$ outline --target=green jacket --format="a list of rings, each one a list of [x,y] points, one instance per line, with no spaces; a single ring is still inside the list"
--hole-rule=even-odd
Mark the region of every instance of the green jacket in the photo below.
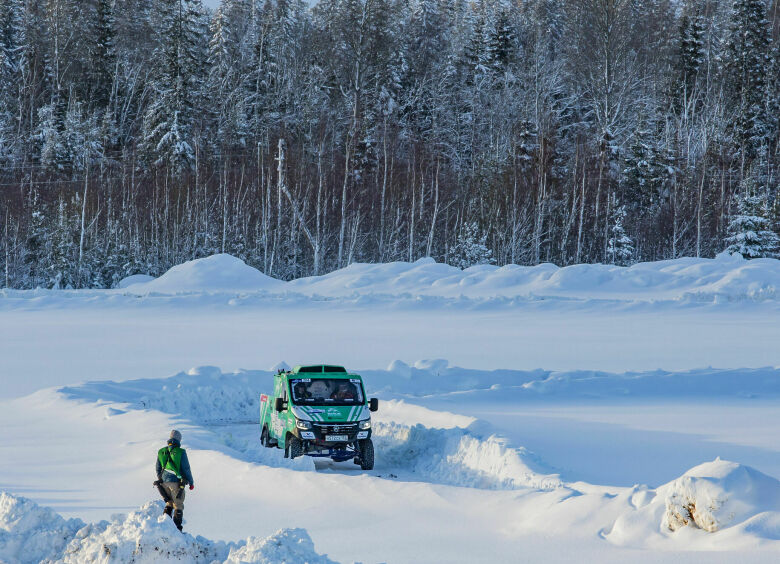
[[[194,486],[194,481],[191,471],[186,451],[179,446],[174,444],[159,449],[156,464],[156,470],[157,478],[166,481],[183,481]]]

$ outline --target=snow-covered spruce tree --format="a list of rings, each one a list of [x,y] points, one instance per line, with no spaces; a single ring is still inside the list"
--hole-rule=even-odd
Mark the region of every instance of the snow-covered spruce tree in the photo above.
[[[739,253],[745,258],[775,257],[780,247],[780,236],[774,231],[770,217],[770,209],[766,196],[758,194],[753,178],[748,177],[743,181],[742,191],[736,198],[737,211],[732,217],[728,227],[728,235],[726,239],[727,251],[732,254]]]
[[[696,87],[699,71],[704,59],[704,24],[698,8],[695,4],[688,4],[684,7],[679,26],[679,40],[675,62],[675,75],[673,79],[673,106],[678,111],[683,110],[696,94]]]
[[[492,255],[492,251],[486,246],[487,237],[487,233],[482,233],[476,221],[463,224],[455,245],[451,249],[449,255],[449,262],[454,266],[465,269],[475,265],[488,264],[494,264],[495,261]]]
[[[241,62],[240,41],[236,36],[243,31],[237,28],[248,15],[245,3],[229,0],[221,5],[212,18],[210,31],[208,92],[210,103],[215,119],[216,139],[227,148],[245,146],[248,131],[246,103],[247,88]]]
[[[492,70],[500,75],[506,72],[512,62],[514,57],[515,39],[509,12],[509,8],[500,8],[500,11],[493,17],[487,32],[487,56],[488,62]]]
[[[56,289],[75,288],[77,278],[76,263],[77,246],[74,239],[75,227],[62,196],[59,201],[56,226],[52,238],[51,253],[48,261],[49,267],[49,274],[48,287]]]
[[[608,241],[607,254],[609,259],[612,264],[623,266],[630,264],[634,258],[634,245],[632,240],[626,233],[624,226],[626,215],[626,209],[624,205],[619,205],[613,204],[612,219],[610,233],[610,237]]]
[[[656,150],[650,132],[645,128],[640,128],[636,133],[625,157],[625,165],[623,170],[625,198],[637,212],[641,214],[649,211],[649,206],[653,200],[654,184],[653,180],[656,176]]]
[[[176,171],[182,171],[191,166],[195,153],[194,126],[197,101],[202,90],[206,40],[205,36],[203,8],[200,0],[158,0],[152,14],[157,35],[158,46],[155,52],[152,85],[151,101],[144,116],[142,150],[151,161],[159,165],[166,164]]]
[[[25,287],[34,288],[45,285],[48,279],[46,270],[48,265],[51,237],[45,214],[45,207],[41,202],[37,192],[33,192],[29,208],[30,215],[28,233],[23,252],[23,261],[26,270],[22,277],[25,281]]]
[[[11,153],[14,142],[14,118],[17,111],[17,101],[19,70],[19,44],[21,32],[21,6],[18,0],[0,0],[0,162]]]
[[[733,0],[726,52],[726,77],[724,90],[729,98],[729,104],[732,115],[730,126],[734,134],[736,146],[740,149],[743,172],[747,163],[755,157],[760,147],[765,146],[768,127],[765,101],[767,76],[770,68],[769,59],[769,48],[771,40],[769,24],[766,17],[766,4],[764,0]]]
[[[116,56],[116,25],[114,15],[114,2],[110,0],[95,0],[95,7],[92,16],[89,52],[90,67],[88,73],[90,90],[88,99],[91,105],[101,110],[107,108],[111,97],[114,79]]]
[[[82,170],[88,160],[100,153],[99,137],[100,131],[94,114],[87,113],[81,103],[72,103],[66,112],[61,124],[55,114],[56,110],[54,105],[46,105],[38,112],[41,120],[38,136],[41,143],[41,162],[50,169],[62,171],[66,169]]]
[[[62,130],[64,127],[64,123],[60,123],[57,117],[55,104],[47,104],[38,110],[39,125],[36,133],[36,137],[40,144],[40,159],[42,164],[51,170],[62,170],[67,158],[67,153],[65,145],[62,138]]]

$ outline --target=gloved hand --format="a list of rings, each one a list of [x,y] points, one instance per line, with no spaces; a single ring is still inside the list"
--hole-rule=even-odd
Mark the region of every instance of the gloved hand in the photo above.
[[[189,485],[189,489],[190,491],[194,490],[194,485],[192,484]]]

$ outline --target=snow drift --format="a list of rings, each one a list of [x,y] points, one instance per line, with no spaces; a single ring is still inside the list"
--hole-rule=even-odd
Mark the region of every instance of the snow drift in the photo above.
[[[739,256],[722,253],[714,259],[686,258],[637,264],[627,267],[598,264],[583,264],[563,267],[547,264],[532,266],[507,265],[502,267],[482,265],[463,270],[428,259],[421,259],[413,263],[355,264],[323,276],[299,279],[286,284],[286,289],[312,295],[341,296],[371,293],[397,295],[407,294],[446,297],[488,298],[493,297],[559,297],[583,299],[628,299],[647,300],[692,298],[759,299],[776,298],[780,282],[780,261],[775,259],[746,260]]]
[[[179,533],[170,518],[162,515],[163,505],[162,501],[150,503],[136,511],[94,524],[85,524],[78,519],[65,520],[50,509],[41,507],[27,499],[0,491],[0,561],[12,564],[37,564],[43,562],[74,564],[97,562],[132,563],[180,562],[207,563],[222,562],[229,564],[249,563],[268,564],[299,562],[314,564],[333,564],[332,560],[316,552],[311,538],[305,529],[284,529],[265,539],[251,538],[238,543],[226,543]]]
[[[417,479],[454,486],[507,490],[525,488],[551,490],[564,486],[558,476],[541,474],[530,467],[531,455],[523,448],[513,448],[503,439],[494,435],[485,436],[471,429],[432,429],[419,424],[408,426],[391,423],[374,423],[374,439],[378,469],[392,469],[413,474]]]
[[[294,294],[319,298],[353,298],[357,296],[422,296],[447,299],[464,298],[481,300],[495,298],[544,298],[630,300],[650,301],[657,300],[728,301],[750,299],[754,300],[777,299],[780,286],[780,260],[770,259],[746,260],[739,256],[722,253],[714,259],[686,258],[637,264],[627,267],[598,264],[583,264],[561,267],[551,264],[531,266],[508,265],[501,267],[486,265],[475,266],[464,270],[426,258],[412,263],[402,262],[375,264],[356,263],[328,274],[285,282],[268,277],[239,259],[224,253],[176,265],[156,280],[129,284],[130,280],[120,285],[123,293],[173,295],[182,293],[259,292]]]
[[[592,371],[555,372],[542,370],[480,370],[446,367],[446,360],[435,363],[436,372],[423,368],[431,361],[418,361],[413,367],[396,360],[388,370],[359,370],[365,379],[368,396],[379,394],[386,398],[410,398],[436,394],[460,393],[475,396],[501,389],[502,401],[532,401],[636,397],[641,398],[776,398],[779,394],[780,368],[716,369],[712,368],[675,372],[659,370],[644,372],[615,373]],[[273,371],[243,370],[233,373],[223,373],[218,367],[200,366],[167,378],[120,381],[95,381],[61,388],[60,392],[72,399],[94,402],[111,402],[130,405],[133,409],[151,409],[182,416],[198,424],[226,422],[258,422],[259,394],[269,392]],[[392,413],[394,418],[403,417],[415,408],[408,404]],[[425,424],[431,427],[448,427],[441,417],[435,420],[429,417]],[[467,427],[474,420],[461,417],[456,426]],[[411,419],[402,419],[408,425],[414,424]]]
[[[659,539],[667,539],[682,535],[683,542],[690,542],[702,534],[721,534],[738,532],[743,538],[780,540],[780,481],[743,464],[717,459],[692,468],[680,477],[652,491],[637,489],[632,499],[634,510],[619,517],[606,538],[615,544],[626,545],[645,545]]]

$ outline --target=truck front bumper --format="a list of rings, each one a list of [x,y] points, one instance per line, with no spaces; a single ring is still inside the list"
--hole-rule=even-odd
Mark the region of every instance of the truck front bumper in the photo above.
[[[367,439],[371,437],[371,429],[364,430],[360,430],[357,423],[325,423],[313,422],[311,430],[296,430],[300,439],[308,441],[318,446],[328,446],[354,443],[357,440]],[[340,438],[334,441],[334,437]]]

